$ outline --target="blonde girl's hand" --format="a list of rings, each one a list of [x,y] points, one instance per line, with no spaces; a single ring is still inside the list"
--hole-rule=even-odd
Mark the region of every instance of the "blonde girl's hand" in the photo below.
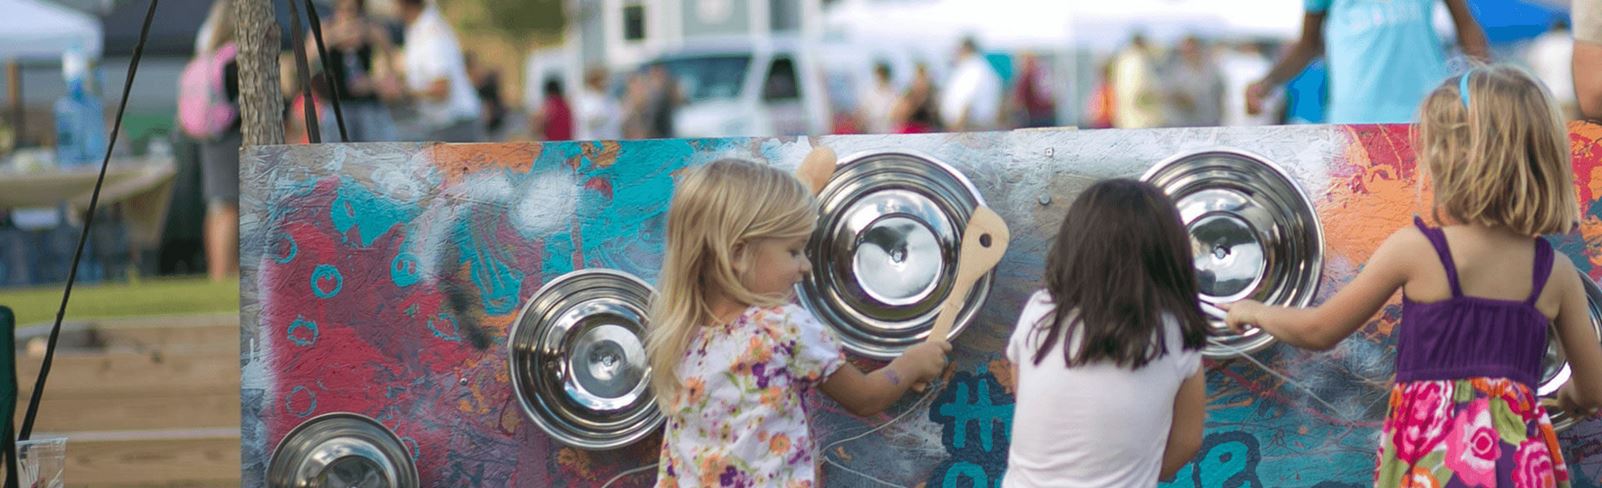
[[[1541,401],[1547,408],[1559,410],[1579,419],[1588,419],[1597,415],[1597,409],[1582,407],[1575,397],[1572,383],[1567,383],[1559,389],[1554,398],[1543,398]]]
[[[835,152],[827,147],[820,146],[813,149],[803,160],[797,170],[797,177],[806,184],[814,196],[818,195],[832,177],[836,166],[837,160]]]
[[[926,384],[930,380],[937,378],[942,374],[948,362],[948,355],[952,348],[951,344],[944,339],[936,338],[931,338],[921,343],[913,346],[894,362],[901,363],[899,370],[909,376],[901,379],[910,381],[916,385]]]

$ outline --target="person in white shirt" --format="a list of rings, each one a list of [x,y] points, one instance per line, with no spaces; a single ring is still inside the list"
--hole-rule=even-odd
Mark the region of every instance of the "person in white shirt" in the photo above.
[[[579,92],[576,100],[577,130],[576,136],[580,140],[615,140],[621,138],[621,106],[608,97],[608,76],[603,68],[592,68],[586,73],[584,86]]]
[[[1180,127],[1212,127],[1221,125],[1224,98],[1224,81],[1218,67],[1218,63],[1204,43],[1196,36],[1188,36],[1182,40],[1168,69],[1169,87],[1169,98],[1168,109],[1170,125]]]
[[[1582,118],[1602,121],[1602,0],[1573,0],[1571,9],[1573,22],[1572,85],[1576,100],[1576,104]]]
[[[425,0],[399,0],[402,17],[406,23],[404,57],[407,92],[413,99],[424,138],[433,141],[456,142],[474,142],[482,139],[484,130],[480,118],[481,108],[469,79],[461,49],[452,29],[436,7]]]
[[[1187,234],[1176,208],[1161,190],[1150,184],[1130,179],[1109,179],[1092,184],[1072,203],[1047,256],[1044,289],[1030,297],[1006,346],[1017,392],[1004,488],[1063,487],[1154,487],[1159,480],[1169,480],[1196,455],[1202,445],[1207,386],[1200,362],[1208,327],[1197,300],[1197,281]]]
[[[1000,79],[994,69],[980,54],[975,39],[969,38],[963,40],[958,52],[957,63],[953,72],[942,90],[939,108],[940,115],[947,130],[958,131],[990,130],[996,128],[1003,93]]]
[[[873,71],[873,83],[860,97],[860,117],[868,134],[892,134],[895,126],[893,114],[895,106],[900,98],[900,94],[894,84],[889,65],[881,62],[876,64]]]
[[[1221,72],[1224,85],[1222,126],[1252,126],[1275,125],[1280,112],[1278,94],[1274,94],[1272,100],[1264,102],[1273,106],[1260,110],[1256,115],[1247,113],[1246,88],[1262,74],[1273,66],[1262,48],[1251,42],[1241,42],[1220,57]]]
[[[1565,118],[1573,118],[1577,113],[1572,71],[1574,41],[1563,21],[1558,21],[1545,33],[1531,41],[1525,52],[1525,58],[1532,71],[1551,91],[1554,99],[1558,104]]]
[[[1114,109],[1114,126],[1120,128],[1149,128],[1165,126],[1167,122],[1164,116],[1163,94],[1157,76],[1153,52],[1142,35],[1137,34],[1131,40],[1129,46],[1115,56],[1112,66],[1112,73]]]

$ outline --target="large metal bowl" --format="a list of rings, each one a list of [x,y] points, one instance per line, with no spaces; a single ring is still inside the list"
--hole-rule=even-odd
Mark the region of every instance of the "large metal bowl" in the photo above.
[[[407,450],[395,434],[371,418],[353,413],[330,413],[307,420],[295,428],[279,442],[270,460],[267,475],[267,485],[274,488],[415,488],[420,486],[418,471]]]
[[[898,151],[860,154],[844,159],[819,196],[821,221],[807,244],[807,253],[814,263],[814,272],[797,286],[801,303],[835,329],[844,346],[857,355],[888,360],[927,338],[941,304],[949,293],[957,272],[957,260],[965,225],[974,210],[985,203],[974,186],[956,169],[924,154]],[[973,321],[989,294],[993,275],[987,275],[976,283],[947,338],[954,338]]]
[[[526,416],[553,438],[567,445],[587,449],[611,449],[629,445],[656,430],[664,421],[648,388],[650,370],[644,347],[648,303],[654,293],[647,283],[627,273],[605,269],[586,269],[565,274],[544,285],[525,305],[511,329],[509,341],[509,365],[514,391]]]
[[[1538,388],[1538,394],[1543,397],[1552,397],[1571,378],[1571,372],[1555,330],[1548,331],[1548,347],[1543,363],[1541,382]],[[1587,295],[1589,316],[1593,330],[1598,334],[1599,340],[1602,340],[1602,290],[1590,277],[1581,272],[1581,279]],[[1549,417],[1555,430],[1560,431],[1566,430],[1581,421],[1564,412],[1554,409],[1549,411]]]
[[[1155,165],[1141,178],[1161,188],[1173,199],[1190,234],[1201,301],[1214,304],[1251,299],[1274,305],[1305,306],[1314,298],[1322,271],[1323,231],[1313,205],[1299,185],[1280,167],[1260,156],[1236,149],[1215,149],[1178,155]],[[1273,342],[1272,337],[1257,329],[1238,334],[1230,332],[1221,321],[1214,318],[1210,332],[1212,339],[1203,354],[1210,358],[1224,358],[1260,350]]]

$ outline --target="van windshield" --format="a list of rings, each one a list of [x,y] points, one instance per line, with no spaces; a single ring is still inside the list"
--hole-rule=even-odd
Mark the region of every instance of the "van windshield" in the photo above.
[[[736,98],[743,87],[744,81],[751,59],[751,55],[729,54],[674,58],[661,61],[661,63],[674,78],[686,101],[695,102],[713,99]]]

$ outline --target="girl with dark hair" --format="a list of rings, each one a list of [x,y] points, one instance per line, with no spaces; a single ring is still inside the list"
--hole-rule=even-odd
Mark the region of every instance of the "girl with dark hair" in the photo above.
[[[1118,179],[1097,182],[1082,193],[1069,209],[1046,260],[1045,287],[1030,298],[1005,349],[1017,381],[1017,400],[1004,487],[1065,486],[1155,486],[1159,479],[1170,479],[1201,447],[1206,396],[1200,357],[1207,326],[1199,304],[1189,239],[1174,204],[1156,186],[1132,180]]]

